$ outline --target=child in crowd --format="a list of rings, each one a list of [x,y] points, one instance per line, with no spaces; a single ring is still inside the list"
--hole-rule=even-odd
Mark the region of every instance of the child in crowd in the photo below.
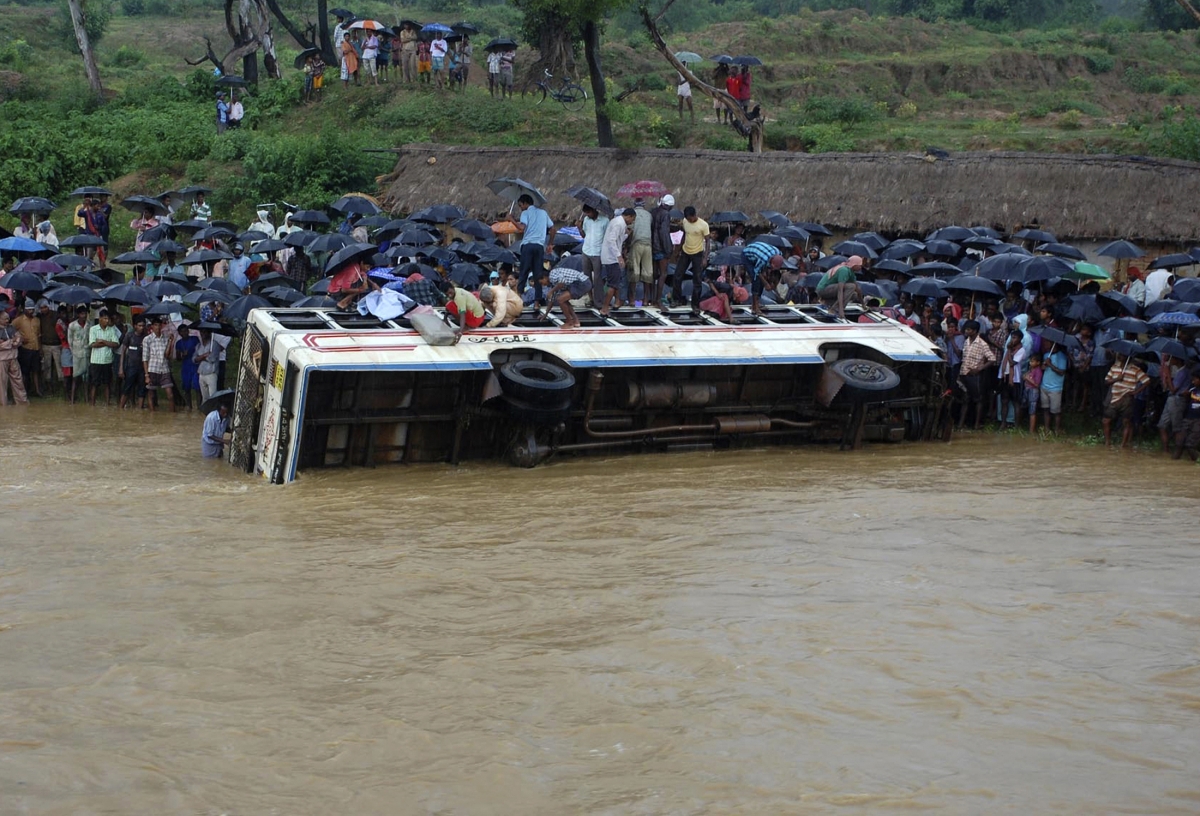
[[[429,43],[423,40],[417,44],[417,64],[418,80],[427,84],[431,82],[432,78],[432,57]]]
[[[1186,452],[1192,461],[1196,461],[1200,455],[1200,367],[1196,367],[1191,374],[1191,388],[1185,393],[1186,401],[1184,411],[1183,430],[1172,458],[1179,459]]]
[[[1024,390],[1025,403],[1029,414],[1029,431],[1032,435],[1036,431],[1037,417],[1042,379],[1042,354],[1035,352],[1029,356],[1029,367],[1022,379]]]

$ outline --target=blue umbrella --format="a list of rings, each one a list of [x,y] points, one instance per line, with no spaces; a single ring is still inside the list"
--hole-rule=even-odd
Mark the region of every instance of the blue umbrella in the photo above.
[[[449,34],[453,33],[453,29],[441,23],[429,23],[421,28],[421,33],[432,33]]]
[[[901,288],[902,291],[911,295],[933,298],[945,297],[946,293],[944,289],[944,282],[934,278],[914,278],[904,284]]]
[[[1200,314],[1200,303],[1193,303],[1183,302],[1171,299],[1165,299],[1156,301],[1145,308],[1144,312],[1145,318],[1151,318],[1167,312],[1181,312],[1193,314]],[[1128,297],[1123,295],[1119,297]]]
[[[1149,320],[1149,324],[1156,325],[1164,325],[1187,326],[1200,324],[1200,316],[1186,312],[1164,312],[1154,316]]]
[[[1105,349],[1119,355],[1129,357],[1144,353],[1147,349],[1140,344],[1126,339],[1115,339],[1101,344]]]
[[[1172,291],[1172,297],[1178,300],[1190,302],[1200,302],[1200,279],[1194,278],[1184,278],[1177,280]]]
[[[1134,244],[1128,241],[1122,240],[1118,240],[1112,242],[1097,250],[1097,255],[1115,258],[1116,259],[1133,259],[1143,257],[1145,252]]]
[[[46,251],[46,247],[35,241],[25,238],[15,236],[0,240],[0,251],[12,253],[40,253]]]

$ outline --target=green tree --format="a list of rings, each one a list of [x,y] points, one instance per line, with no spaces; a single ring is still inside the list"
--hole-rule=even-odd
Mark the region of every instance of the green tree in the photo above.
[[[1142,18],[1147,27],[1160,30],[1179,30],[1196,28],[1200,23],[1175,0],[1144,0],[1142,7]]]

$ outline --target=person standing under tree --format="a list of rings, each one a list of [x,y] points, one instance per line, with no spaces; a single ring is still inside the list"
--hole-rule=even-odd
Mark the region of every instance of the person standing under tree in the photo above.
[[[498,90],[502,92],[499,79],[500,75],[500,70],[501,56],[498,50],[493,50],[488,52],[487,60],[488,76],[488,88],[490,96],[495,97]]]
[[[695,124],[695,115],[690,84],[682,74],[677,74],[677,86],[676,90],[678,102],[678,113],[681,121],[683,118],[683,112],[685,104],[691,116],[691,122]]]

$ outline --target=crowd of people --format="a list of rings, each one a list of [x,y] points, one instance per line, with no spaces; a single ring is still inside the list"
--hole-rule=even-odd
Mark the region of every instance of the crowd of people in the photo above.
[[[439,205],[393,220],[359,197],[329,234],[316,231],[324,214],[284,212],[278,226],[264,208],[240,235],[232,225],[214,221],[202,187],[157,197],[132,221],[135,249],[108,262],[132,262],[130,283],[154,297],[99,289],[90,303],[56,301],[67,267],[40,291],[0,292],[0,402],[60,393],[69,401],[112,402],[125,409],[191,409],[223,388],[227,349],[248,307],[274,304],[353,309],[385,319],[444,310],[457,337],[479,329],[509,325],[533,306],[544,320],[557,308],[563,330],[581,328],[578,310],[593,307],[602,318],[624,308],[678,309],[738,325],[778,304],[816,304],[836,318],[858,320],[869,309],[905,324],[934,343],[947,358],[947,414],[958,428],[1011,427],[1061,433],[1065,412],[1101,418],[1106,442],[1130,445],[1140,428],[1157,425],[1164,450],[1195,456],[1200,437],[1200,383],[1193,382],[1200,308],[1200,285],[1173,272],[1192,258],[1149,270],[1118,264],[1120,287],[1099,267],[1065,261],[1082,253],[1066,245],[950,226],[920,241],[864,233],[825,249],[830,230],[769,212],[771,226],[755,228],[743,213],[717,213],[709,224],[691,205],[679,210],[671,193],[635,198],[631,207],[613,208],[605,197],[583,193],[579,211],[551,217],[534,189],[513,197],[513,208],[489,224],[452,205]],[[74,251],[91,265],[102,264],[112,210],[105,195],[91,195],[74,211],[77,233],[101,239]],[[49,219],[32,214],[14,231],[23,236],[50,237]],[[13,271],[18,257],[8,255],[3,270]],[[55,255],[72,267],[73,256]]]

